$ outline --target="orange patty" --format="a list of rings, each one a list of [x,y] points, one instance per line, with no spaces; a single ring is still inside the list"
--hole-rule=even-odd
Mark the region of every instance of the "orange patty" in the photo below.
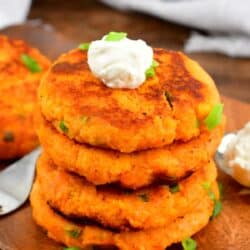
[[[38,50],[31,47],[23,41],[10,39],[4,36],[0,36],[0,111],[0,159],[2,160],[20,157],[27,153],[37,146],[39,142],[34,129],[33,122],[33,115],[37,99],[37,90],[41,76],[42,76],[45,70],[47,70],[50,64],[47,58],[40,54]],[[21,54],[27,54],[37,61],[43,70],[37,73],[31,73],[21,60]]]
[[[33,217],[38,225],[42,226],[47,232],[48,236],[56,241],[64,244],[69,247],[75,246],[76,247],[83,248],[91,246],[115,246],[122,250],[163,250],[167,247],[184,239],[193,235],[203,228],[208,222],[213,209],[213,203],[207,194],[200,203],[196,206],[192,212],[188,213],[184,216],[177,219],[170,223],[165,227],[158,228],[139,231],[135,231],[115,233],[103,228],[89,225],[77,224],[59,215],[51,209],[42,195],[39,184],[36,182],[33,187],[31,195],[31,202]],[[218,191],[217,184],[214,183],[213,190],[218,197]],[[77,231],[77,235],[73,233]],[[72,237],[73,234],[76,237]]]
[[[185,176],[198,169],[209,161],[212,157],[219,143],[224,131],[224,122],[212,131],[203,130],[199,137],[185,143],[175,143],[164,147],[160,149],[149,150],[128,154],[106,149],[100,149],[77,143],[70,139],[66,136],[59,133],[48,123],[38,111],[37,114],[37,130],[41,144],[46,152],[57,166],[63,169],[71,171],[85,177],[87,180],[96,185],[118,182],[121,186],[134,189],[146,186],[158,180],[177,180]]]
[[[145,149],[161,147],[171,143],[175,140],[186,141],[199,135],[200,131],[197,121],[203,126],[203,122],[215,104],[220,102],[219,96],[213,81],[199,65],[181,53],[160,49],[154,49],[154,59],[158,61],[159,65],[156,70],[156,77],[150,78],[137,89],[112,89],[107,87],[91,73],[87,63],[87,53],[76,49],[62,56],[57,60],[43,79],[39,91],[41,109],[47,120],[51,122],[56,129],[61,132],[81,143],[87,143],[94,146],[109,148],[123,152],[131,152]]]
[[[79,177],[57,169],[51,160],[43,153],[37,164],[37,178],[46,199],[52,205],[65,214],[75,217],[85,217],[93,219],[103,224],[112,228],[118,228],[122,230],[154,228],[164,226],[174,219],[183,215],[195,207],[207,193],[203,186],[204,183],[211,183],[215,181],[217,174],[216,168],[213,162],[209,163],[186,179],[178,183],[179,191],[172,193],[168,186],[164,185],[157,185],[131,192],[127,192],[121,189],[104,186],[98,188]]]

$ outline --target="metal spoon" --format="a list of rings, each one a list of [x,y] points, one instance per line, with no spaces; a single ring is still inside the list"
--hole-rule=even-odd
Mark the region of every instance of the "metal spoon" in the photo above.
[[[216,152],[215,157],[215,161],[219,168],[229,175],[232,175],[232,169],[228,167],[225,161],[224,155],[230,142],[236,137],[236,133],[228,133],[226,134],[225,134]]]
[[[21,206],[28,199],[31,189],[34,177],[35,169],[35,164],[38,157],[41,152],[41,148],[37,148],[37,149],[33,151],[19,160],[15,162],[0,172],[0,216],[5,215],[15,210]]]

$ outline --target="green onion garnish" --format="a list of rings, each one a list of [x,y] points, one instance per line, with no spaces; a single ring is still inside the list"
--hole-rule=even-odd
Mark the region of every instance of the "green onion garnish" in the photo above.
[[[216,198],[214,192],[211,191],[211,184],[207,182],[203,182],[205,183],[202,183],[202,187],[207,191],[208,195],[209,196],[211,200],[215,202],[216,200]]]
[[[210,189],[208,192],[208,196],[209,196],[211,200],[215,202],[216,200],[216,198],[214,192],[213,193]]]
[[[72,238],[76,238],[75,239],[79,237],[82,231],[80,228],[75,228],[73,229],[65,229],[66,234]]]
[[[159,63],[157,61],[153,59],[151,66],[146,70],[145,74],[147,79],[152,77],[155,76],[155,68],[159,66]]]
[[[10,131],[6,131],[8,132],[5,132],[3,137],[3,141],[7,142],[11,142],[14,141],[14,136],[12,132]]]
[[[203,188],[208,191],[208,195],[211,200],[213,201],[214,205],[213,211],[211,217],[211,219],[216,218],[214,217],[218,216],[222,209],[222,204],[220,200],[216,199],[214,192],[211,191],[211,187],[210,183],[206,182],[202,184]],[[220,184],[219,186],[219,191],[220,189]]]
[[[191,238],[186,238],[184,241],[183,239],[181,243],[184,250],[196,250],[197,246],[197,244],[195,240]]]
[[[147,202],[149,201],[149,198],[147,194],[143,193],[144,194],[140,194],[138,195],[139,197],[142,201]]]
[[[127,33],[123,32],[110,32],[106,35],[105,40],[106,41],[110,41],[114,42],[115,41],[119,41],[127,37]]]
[[[78,48],[83,51],[85,51],[89,49],[90,45],[90,43],[84,43],[80,44]]]
[[[211,217],[212,219],[219,215],[222,209],[222,204],[220,200],[216,200],[214,204],[214,207],[213,212]]]
[[[211,186],[212,185],[208,182],[203,182],[202,185],[205,190],[210,190]]]
[[[218,182],[219,193],[220,195],[220,199],[222,199],[223,195],[223,186],[221,182]]]
[[[66,126],[64,121],[62,120],[59,125],[60,128],[64,133],[68,133],[68,129],[69,130],[67,126]]]
[[[154,76],[155,76],[155,71],[153,67],[150,67],[150,68],[146,70],[145,75],[146,75],[146,79],[150,78]]]
[[[41,66],[39,65],[37,61],[28,55],[26,54],[22,54],[21,56],[21,60],[26,67],[30,70],[30,72],[34,73],[38,72],[41,72],[42,70]]]
[[[153,59],[152,66],[154,68],[158,67],[159,66],[159,62],[157,62],[157,61]]]
[[[180,191],[180,187],[178,183],[177,185],[173,186],[169,186],[171,187],[169,188],[171,193],[175,193]]]
[[[211,130],[215,128],[218,124],[220,124],[222,118],[223,110],[224,105],[222,104],[216,104],[212,109],[204,121],[205,124],[208,129]]]

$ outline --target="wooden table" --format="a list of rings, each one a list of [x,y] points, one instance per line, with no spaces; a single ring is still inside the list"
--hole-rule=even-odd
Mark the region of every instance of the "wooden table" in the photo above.
[[[178,49],[181,47],[182,42],[188,35],[188,30],[174,25],[169,25],[162,21],[137,14],[121,14],[94,2],[89,1],[78,3],[83,6],[71,5],[65,2],[58,5],[52,0],[50,6],[49,1],[43,0],[43,2],[38,1],[35,5],[31,13],[32,18],[41,16],[47,21],[55,25],[58,30],[64,31],[65,35],[50,28],[32,23],[22,26],[11,28],[4,32],[10,36],[24,38],[42,50],[52,58],[56,57],[61,53],[75,46],[81,41],[91,40],[100,36],[104,33],[112,29],[130,31],[131,37],[141,37],[150,41],[153,45]],[[220,173],[219,179],[224,183],[225,190],[223,204],[223,211],[220,216],[209,224],[206,228],[196,235],[200,250],[250,250],[250,197],[237,195],[242,187],[226,175]],[[61,249],[63,247],[48,239],[43,231],[35,225],[31,218],[31,211],[28,203],[15,213],[4,217],[0,217],[0,250],[52,250]],[[250,65],[249,60],[241,60],[231,59],[215,54],[208,55],[202,54],[192,56],[201,62],[216,79],[222,93],[236,97],[241,100],[249,101],[250,97],[248,83],[250,77],[249,68]],[[250,105],[228,97],[222,97],[225,104],[225,111],[228,118],[227,131],[239,129],[250,119]],[[177,245],[173,249],[179,249]]]

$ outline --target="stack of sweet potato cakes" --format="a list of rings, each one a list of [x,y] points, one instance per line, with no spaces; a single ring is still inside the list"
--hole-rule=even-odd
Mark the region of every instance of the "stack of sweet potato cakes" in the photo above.
[[[162,250],[174,243],[182,241],[183,246],[194,243],[189,237],[203,228],[211,217],[215,217],[220,209],[219,194],[216,180],[217,172],[213,160],[213,155],[223,134],[224,122],[220,100],[216,87],[211,79],[198,64],[181,53],[154,48],[154,58],[159,64],[154,77],[149,77],[138,89],[113,89],[107,87],[91,73],[87,61],[87,51],[76,49],[60,57],[53,65],[42,80],[39,91],[40,110],[37,119],[38,134],[44,150],[37,164],[37,178],[31,194],[31,202],[34,220],[47,231],[49,237],[68,246],[81,249],[91,246],[115,247],[122,250]]]
[[[0,35],[0,117],[0,160],[8,160],[20,157],[24,155],[33,149],[38,146],[39,142],[33,124],[33,116],[37,100],[37,91],[39,84],[40,78],[50,65],[50,61],[36,49],[32,47],[24,41],[11,39],[5,36]]]

